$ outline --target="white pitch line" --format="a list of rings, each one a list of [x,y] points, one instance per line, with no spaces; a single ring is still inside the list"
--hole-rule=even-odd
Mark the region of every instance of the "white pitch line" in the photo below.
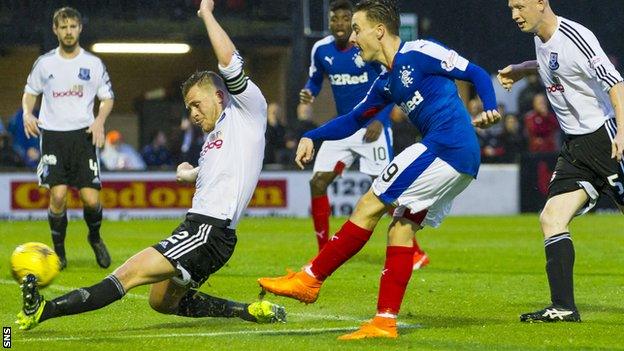
[[[326,320],[341,321],[362,322],[366,320],[366,319],[359,318],[351,316],[344,316],[330,315],[310,313],[288,313],[288,316],[298,317],[298,319],[305,320]],[[74,290],[78,288],[64,286],[60,285],[52,285],[44,289],[51,290],[61,292],[68,292]],[[129,298],[142,300],[146,300],[149,298],[145,295],[136,294],[130,293],[125,294]],[[0,279],[0,284],[7,285],[17,285],[17,283],[13,280],[4,279]]]
[[[25,343],[42,342],[75,341],[94,341],[103,340],[126,339],[180,338],[183,337],[213,337],[237,335],[260,335],[301,334],[323,333],[332,332],[345,332],[354,331],[358,329],[357,327],[336,327],[332,328],[320,328],[298,329],[270,330],[245,330],[217,332],[199,333],[179,333],[157,334],[145,334],[123,335],[92,337],[55,337],[45,338],[19,339],[14,339],[13,342],[21,342]],[[421,325],[403,325],[399,329],[410,329],[421,328]]]

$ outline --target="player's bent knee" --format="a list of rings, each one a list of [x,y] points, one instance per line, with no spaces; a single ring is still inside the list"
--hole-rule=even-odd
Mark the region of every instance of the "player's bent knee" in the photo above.
[[[309,183],[310,185],[311,192],[316,195],[325,194],[329,185],[333,179],[333,175],[325,175],[321,173],[315,173]]]
[[[62,212],[65,210],[66,206],[65,199],[66,199],[65,194],[56,193],[50,195],[50,208],[55,212]]]
[[[88,208],[93,210],[97,210],[100,206],[99,201],[98,199],[83,199],[84,208]]]
[[[157,298],[150,296],[149,300],[149,304],[151,308],[157,312],[164,314],[175,314],[177,311],[177,305],[178,304],[174,305],[168,302],[170,301],[163,300],[162,298]]]
[[[561,233],[567,230],[567,224],[570,220],[564,218],[554,209],[550,206],[546,206],[542,211],[539,218],[541,227],[545,237],[548,237],[557,234]]]

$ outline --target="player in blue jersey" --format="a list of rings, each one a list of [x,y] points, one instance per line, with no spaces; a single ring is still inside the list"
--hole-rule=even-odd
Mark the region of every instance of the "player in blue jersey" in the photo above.
[[[392,0],[364,0],[356,5],[352,21],[353,32],[351,39],[360,48],[362,58],[368,62],[379,62],[389,70],[377,78],[367,95],[353,110],[304,135],[298,146],[296,161],[301,167],[312,159],[314,150],[313,141],[340,139],[355,132],[380,110],[392,103],[398,104],[422,134],[423,139],[397,155],[374,182],[372,188],[360,199],[352,216],[326,246],[302,271],[277,278],[260,278],[259,283],[267,291],[308,303],[316,301],[323,281],[365,245],[382,215],[393,206],[397,206],[388,234],[385,266],[381,277],[376,316],[355,332],[341,336],[343,340],[377,337],[397,338],[396,318],[412,271],[410,265],[413,253],[413,234],[425,225],[436,227],[449,212],[453,200],[477,175],[480,163],[480,152],[473,126],[488,127],[499,120],[494,91],[489,75],[480,67],[471,63],[457,53],[431,41],[421,40],[403,43],[398,35],[399,12]],[[484,105],[484,112],[473,121],[462,103],[454,83],[455,78],[473,83]]]
[[[349,0],[336,0],[329,4],[329,27],[331,34],[315,43],[312,49],[308,81],[300,93],[300,104],[311,104],[322,88],[324,76],[328,77],[331,86],[338,115],[348,114],[365,96],[372,84],[382,70],[381,65],[375,62],[367,63],[362,60],[359,49],[348,40],[351,34],[352,5]],[[361,172],[369,175],[374,178],[386,167],[393,156],[390,113],[394,105],[389,104],[366,123],[355,133],[343,139],[323,142],[315,159],[312,178],[310,182],[311,200],[311,209],[319,250],[327,243],[329,232],[329,219],[331,212],[327,191],[328,186],[347,168],[358,158]],[[415,241],[416,250],[412,266],[417,269],[427,264],[429,260],[425,253],[419,248]]]

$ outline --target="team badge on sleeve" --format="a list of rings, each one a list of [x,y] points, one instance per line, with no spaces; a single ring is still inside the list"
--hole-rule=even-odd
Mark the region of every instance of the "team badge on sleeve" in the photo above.
[[[558,62],[558,53],[552,52],[550,54],[549,64],[549,68],[552,70],[557,70],[559,67],[560,66]]]
[[[79,71],[78,77],[79,79],[87,81],[90,80],[90,69],[88,68],[80,68]]]
[[[413,83],[413,78],[411,77],[411,73],[415,70],[409,65],[405,66],[402,66],[401,69],[400,73],[401,79],[402,84],[407,88]]]

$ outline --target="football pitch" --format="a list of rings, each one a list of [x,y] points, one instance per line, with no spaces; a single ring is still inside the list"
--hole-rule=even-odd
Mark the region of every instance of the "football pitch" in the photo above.
[[[267,299],[285,306],[289,314],[287,324],[259,325],[236,319],[192,319],[155,313],[147,303],[147,286],[133,290],[121,300],[101,310],[47,321],[31,331],[19,331],[13,321],[21,305],[20,291],[9,272],[9,256],[15,246],[28,240],[51,244],[47,222],[0,222],[0,319],[3,327],[12,326],[12,348],[18,350],[323,350],[372,350],[395,349],[433,350],[607,350],[624,349],[624,218],[619,215],[590,215],[575,219],[571,228],[576,250],[575,280],[576,298],[583,323],[522,324],[517,320],[520,313],[541,309],[550,301],[544,268],[544,249],[536,215],[509,217],[451,217],[438,229],[427,228],[419,233],[419,241],[431,258],[430,266],[414,273],[405,296],[400,316],[400,338],[393,340],[337,341],[337,337],[352,330],[374,315],[380,274],[385,256],[385,231],[390,219],[384,218],[366,247],[326,281],[315,304],[305,305],[290,299],[268,295]],[[283,275],[287,267],[297,269],[316,253],[316,243],[309,219],[245,218],[239,224],[237,248],[229,263],[210,278],[200,290],[212,295],[250,302],[258,298],[257,277]],[[68,228],[67,247],[68,266],[43,293],[49,299],[72,289],[95,284],[134,253],[165,238],[178,224],[178,220],[143,220],[104,222],[102,232],[114,262],[108,270],[99,269],[86,239],[86,227],[83,221],[71,220]],[[332,219],[332,233],[345,220]]]

